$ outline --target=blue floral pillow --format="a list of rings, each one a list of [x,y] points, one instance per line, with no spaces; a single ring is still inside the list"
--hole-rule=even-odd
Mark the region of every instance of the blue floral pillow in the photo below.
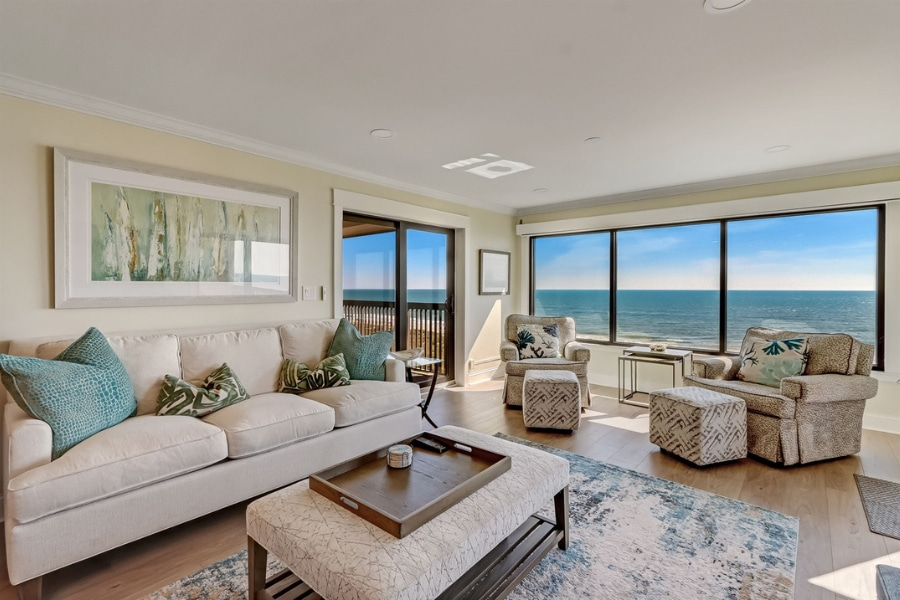
[[[100,331],[93,327],[52,360],[8,355],[0,355],[0,378],[18,405],[32,417],[45,421],[52,429],[52,458],[56,459],[73,446],[94,434],[117,424],[135,413],[137,405],[131,381],[122,363]]]
[[[517,343],[520,359],[549,358],[556,358],[560,357],[559,329],[557,324],[547,325],[540,325],[531,324],[517,326]]]
[[[801,375],[804,371],[808,360],[808,338],[795,338],[779,340],[766,340],[750,338],[744,342],[740,353],[741,365],[738,375],[739,380],[757,383],[773,387],[780,387],[781,380],[786,377]]]

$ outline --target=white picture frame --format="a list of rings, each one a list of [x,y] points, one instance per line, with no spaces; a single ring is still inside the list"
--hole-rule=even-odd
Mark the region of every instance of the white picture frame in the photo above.
[[[297,302],[297,267],[298,195],[294,191],[62,148],[54,148],[55,308],[71,308],[286,302]]]

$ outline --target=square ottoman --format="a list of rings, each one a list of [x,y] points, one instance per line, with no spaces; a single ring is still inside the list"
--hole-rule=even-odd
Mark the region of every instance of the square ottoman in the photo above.
[[[900,569],[890,565],[880,564],[876,566],[876,596],[877,600],[900,600]]]
[[[554,370],[529,370],[524,374],[522,400],[523,417],[526,427],[571,430],[578,429],[580,424],[581,398],[580,384],[576,375],[570,371]]]
[[[747,457],[747,414],[744,400],[714,391],[696,387],[680,387],[658,390],[650,394],[649,408],[650,414],[650,442],[699,466]]]

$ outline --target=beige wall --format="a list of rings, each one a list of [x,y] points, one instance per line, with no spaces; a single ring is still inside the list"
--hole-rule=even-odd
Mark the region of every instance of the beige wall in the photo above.
[[[16,98],[0,95],[0,352],[6,350],[10,339],[65,333],[76,335],[93,325],[105,332],[212,325],[247,324],[332,316],[332,299],[291,303],[57,310],[53,308],[53,147],[63,147],[289,189],[299,192],[299,285],[326,286],[332,292],[340,282],[333,281],[333,225],[332,188],[348,190],[471,217],[472,224],[468,236],[465,359],[481,359],[496,353],[500,332],[499,316],[495,310],[497,297],[478,297],[478,247],[513,251],[515,222],[512,217],[392,189],[171,135]],[[502,313],[511,311],[511,296],[499,297]]]

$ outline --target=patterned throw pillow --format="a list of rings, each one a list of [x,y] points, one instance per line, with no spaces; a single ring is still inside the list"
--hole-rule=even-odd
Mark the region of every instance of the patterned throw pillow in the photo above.
[[[343,353],[323,359],[312,371],[305,363],[287,359],[283,360],[279,391],[291,393],[299,393],[322,388],[350,385],[350,374],[346,367]]]
[[[18,405],[32,417],[45,421],[52,429],[52,459],[58,458],[73,446],[98,432],[118,424],[135,413],[137,405],[131,381],[122,363],[100,331],[92,327],[52,360],[8,355],[0,355],[0,378]]]
[[[752,382],[774,387],[780,387],[781,378],[802,375],[808,361],[808,338],[795,338],[779,340],[766,340],[750,338],[745,341],[740,354],[741,366],[737,377],[744,381]]]
[[[544,358],[556,358],[560,357],[559,329],[557,324],[547,325],[530,325],[517,325],[517,343],[521,359]]]
[[[393,343],[393,332],[389,331],[377,332],[367,336],[362,336],[355,326],[349,321],[342,317],[326,356],[331,357],[339,354],[343,354],[351,379],[362,380],[378,380],[383,381],[385,377],[385,368],[384,364]]]
[[[166,375],[157,399],[157,415],[176,415],[200,417],[249,398],[249,394],[226,362],[212,372],[205,378],[202,388],[174,376]]]

